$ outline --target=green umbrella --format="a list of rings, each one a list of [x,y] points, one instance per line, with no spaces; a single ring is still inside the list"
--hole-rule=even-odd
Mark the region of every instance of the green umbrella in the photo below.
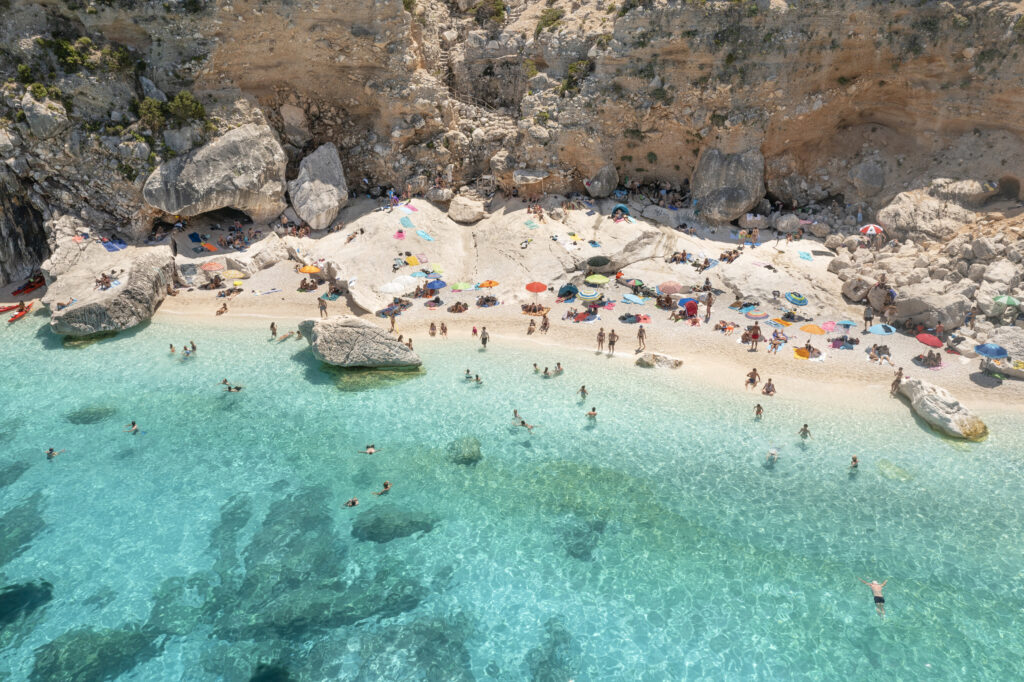
[[[587,277],[585,281],[591,284],[603,284],[608,282],[609,278],[603,275],[595,274]]]
[[[476,286],[472,283],[466,282],[457,282],[450,287],[454,290],[465,290],[472,289]]]
[[[1017,299],[1012,296],[1008,295],[1002,295],[994,298],[994,302],[1002,303],[1008,306],[1017,306],[1021,303]]]

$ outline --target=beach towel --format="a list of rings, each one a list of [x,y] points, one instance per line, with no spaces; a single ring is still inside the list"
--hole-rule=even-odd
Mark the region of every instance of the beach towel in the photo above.
[[[809,252],[805,251],[799,251],[798,253],[800,258],[807,261],[813,261],[813,257]]]
[[[416,256],[410,256],[405,259],[406,264],[413,266],[419,265],[420,262]]]
[[[80,243],[84,241],[85,237],[81,235],[76,235],[72,238],[75,243]]]
[[[541,311],[537,312],[532,312],[522,311],[522,314],[525,315],[535,317],[541,317],[549,313],[551,309],[550,307],[544,307]]]
[[[413,209],[412,210],[409,206],[403,205],[398,206],[399,210],[400,210],[405,213],[411,213]]]
[[[411,199],[406,205],[405,203],[405,208],[408,208],[410,211],[414,212],[418,212],[418,210],[415,206],[411,204]]]
[[[792,323],[784,320],[780,318],[772,318],[771,322],[774,322],[783,327],[786,327],[791,326]]]
[[[767,326],[770,326],[778,329],[782,329],[783,325],[778,322],[774,320],[768,320],[763,323]]]
[[[591,216],[596,214],[596,211],[592,210],[588,210],[585,214],[587,216]]]
[[[336,293],[332,294],[326,294],[326,293],[318,297],[328,301],[336,301],[341,295]]]
[[[274,288],[272,289],[260,292],[255,292],[255,295],[259,296],[274,293],[276,293],[282,291],[278,288]]]
[[[418,259],[420,264],[427,264],[430,262],[424,254],[415,254]]]
[[[418,236],[426,241],[430,242],[434,241],[433,237],[429,235],[426,231],[421,229],[416,232]]]
[[[402,226],[408,229],[415,229],[415,226],[409,217],[403,216],[399,221]]]
[[[524,225],[529,229],[535,229],[539,228],[539,224],[538,224],[534,221],[531,219],[526,221],[525,221]]]
[[[218,251],[218,247],[217,247],[212,244],[204,242],[200,245],[208,251],[213,252],[214,252]]]
[[[597,321],[601,319],[599,315],[594,315],[586,313],[578,313],[574,318],[574,322],[581,322],[588,323]]]
[[[113,243],[109,242],[102,242],[102,246],[109,252],[115,252],[119,250]]]
[[[600,243],[594,240],[590,240],[589,242],[590,246],[595,248],[599,248],[601,245]]]
[[[198,232],[194,232],[187,235],[191,242],[196,243],[201,243],[202,240]]]
[[[709,266],[703,271],[705,272],[713,268],[718,265],[720,261],[716,259],[710,259],[709,264],[710,262]]]
[[[757,306],[753,305],[746,305],[738,309],[738,312],[745,314],[755,310]]]

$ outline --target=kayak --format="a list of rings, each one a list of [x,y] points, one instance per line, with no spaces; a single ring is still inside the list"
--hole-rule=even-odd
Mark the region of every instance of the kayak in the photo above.
[[[45,282],[42,278],[34,283],[31,282],[26,284],[12,292],[12,295],[16,296],[28,293],[33,291],[43,286]]]
[[[0,313],[8,312],[13,310],[17,308],[19,304],[11,304],[4,306],[0,306]]]
[[[8,319],[9,323],[17,320],[23,317],[30,312],[35,302],[30,302],[32,303],[27,304],[24,310],[20,311]]]

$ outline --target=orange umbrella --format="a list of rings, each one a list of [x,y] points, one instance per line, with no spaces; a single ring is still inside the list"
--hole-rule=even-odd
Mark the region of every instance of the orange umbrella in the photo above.
[[[531,282],[526,285],[526,290],[535,293],[540,293],[546,291],[547,287],[546,285],[540,282]]]
[[[814,335],[823,335],[827,332],[818,325],[812,324],[801,326],[800,330]]]
[[[199,266],[204,271],[210,272],[222,270],[226,267],[223,263],[211,261]]]
[[[487,280],[479,284],[479,288],[490,288],[498,286],[500,284],[496,281],[492,280]]]
[[[314,274],[320,272],[320,268],[316,266],[312,265],[307,265],[300,268],[298,272],[309,274]]]

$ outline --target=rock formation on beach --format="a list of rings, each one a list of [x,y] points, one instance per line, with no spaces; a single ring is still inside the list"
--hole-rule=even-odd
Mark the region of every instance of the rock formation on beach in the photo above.
[[[63,273],[55,283],[50,286],[43,301],[51,310],[51,329],[57,334],[79,337],[126,330],[150,319],[166,296],[168,287],[173,280],[174,263],[170,248],[165,246],[141,250],[106,259],[84,258],[78,265]],[[105,290],[97,288],[94,281],[98,273],[107,269],[108,265],[120,268],[115,285]],[[73,300],[70,305],[59,309],[58,303],[66,303]]]
[[[300,323],[299,328],[316,358],[322,362],[339,367],[348,368],[415,367],[422,365],[418,355],[382,329],[361,319],[349,316],[339,316],[318,320],[307,320]]]
[[[900,385],[899,394],[907,398],[913,411],[934,429],[947,436],[975,441],[984,439],[988,433],[987,427],[981,419],[970,411],[945,389],[925,381],[914,378],[904,378]]]

